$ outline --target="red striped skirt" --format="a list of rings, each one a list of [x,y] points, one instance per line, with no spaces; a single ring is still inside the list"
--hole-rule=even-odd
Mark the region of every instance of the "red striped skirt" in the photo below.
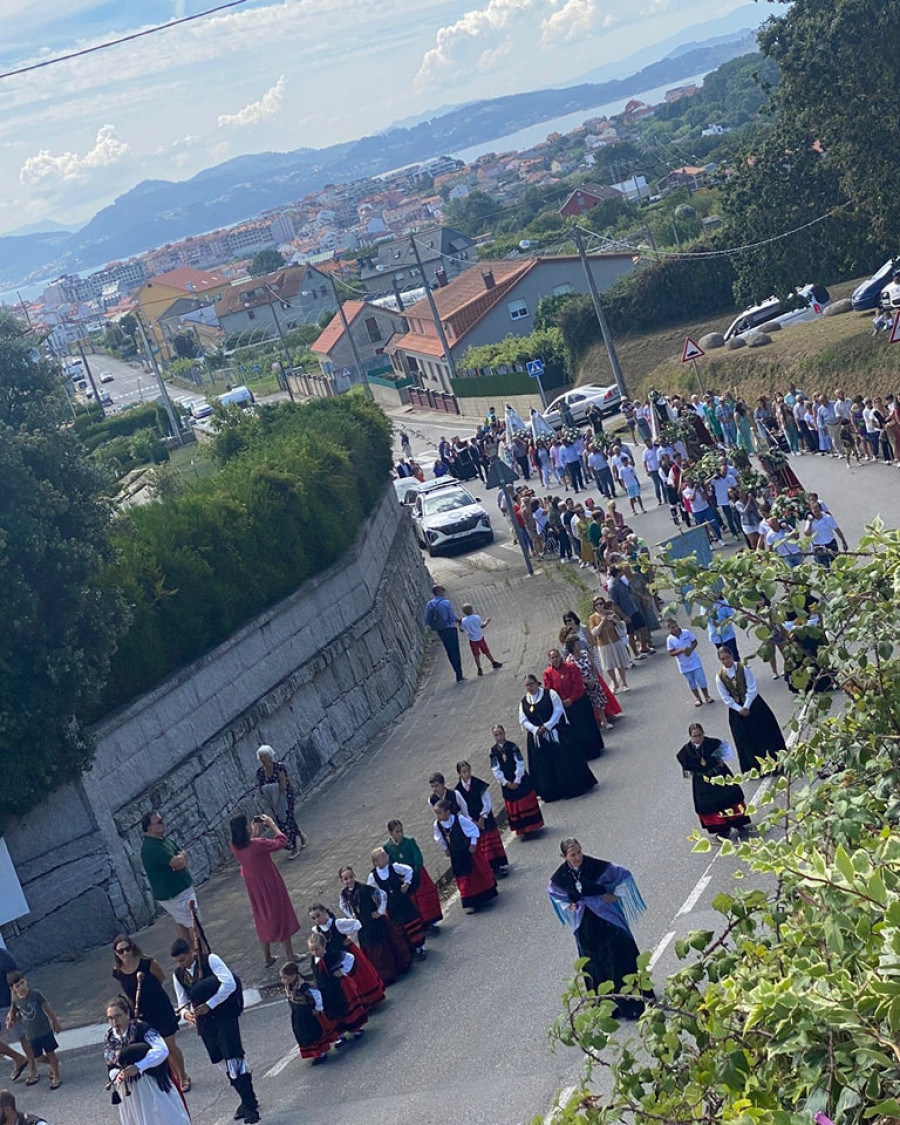
[[[362,950],[354,944],[351,949],[355,962],[350,978],[356,987],[360,1001],[368,1012],[385,999],[384,985],[377,971]]]
[[[489,865],[493,862],[498,862],[504,866],[508,865],[508,859],[498,829],[495,827],[482,830],[477,843],[477,852]]]
[[[412,894],[413,900],[420,914],[425,926],[433,925],[442,920],[443,916],[438,893],[436,885],[424,866],[418,872],[418,887]]]
[[[425,942],[425,936],[422,918],[418,914],[413,918],[406,922],[398,924],[401,931],[410,947],[415,950],[423,946]]]
[[[368,1014],[360,999],[357,989],[351,977],[342,975],[339,982],[347,1003],[347,1012],[336,1021],[336,1026],[339,1031],[355,1031],[362,1027],[368,1020]]]
[[[715,833],[722,829],[740,828],[750,824],[750,819],[746,814],[746,806],[743,802],[736,805],[731,812],[697,813],[701,825],[711,833]]]
[[[299,1017],[292,1007],[292,1028],[297,1041],[301,1058],[314,1058],[326,1053],[339,1036],[335,1023],[322,1013],[313,1012],[308,1014],[305,1018]],[[312,1038],[310,1031],[318,1023],[318,1034],[317,1038]]]
[[[544,823],[536,792],[532,791],[519,799],[512,800],[504,796],[504,800],[507,812],[510,827],[518,837],[525,836],[543,829]]]
[[[493,898],[497,896],[496,880],[490,867],[480,852],[471,853],[472,869],[468,875],[455,876],[463,907],[476,908]]]

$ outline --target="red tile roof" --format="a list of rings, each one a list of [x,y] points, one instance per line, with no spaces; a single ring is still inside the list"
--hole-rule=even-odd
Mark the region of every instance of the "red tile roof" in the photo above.
[[[495,261],[483,260],[460,274],[446,286],[435,290],[433,296],[441,320],[449,330],[451,347],[498,303],[509,289],[534,267],[536,259],[510,261],[502,260]],[[428,300],[424,298],[405,310],[404,316],[410,319],[432,320]],[[490,288],[486,283],[486,277],[493,275],[494,284]]]
[[[332,319],[312,345],[310,350],[316,353],[329,354],[344,334],[343,323],[339,313],[335,313]],[[364,302],[358,301],[343,301],[342,305],[348,324],[352,325],[353,321],[366,306]]]
[[[222,274],[203,271],[188,267],[182,267],[150,278],[145,284],[165,286],[186,292],[199,292],[221,286],[230,284],[229,279]]]
[[[395,334],[385,347],[386,354],[393,355],[400,346],[405,351],[432,356],[443,359],[444,353],[441,341],[434,337],[412,332],[404,334]]]

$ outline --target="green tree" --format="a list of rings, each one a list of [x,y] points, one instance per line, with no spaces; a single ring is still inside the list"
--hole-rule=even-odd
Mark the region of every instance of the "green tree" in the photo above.
[[[98,467],[89,462],[73,430],[61,428],[65,401],[50,366],[37,358],[37,344],[8,313],[0,314],[0,475],[4,483],[0,500],[0,571],[3,577],[4,624],[0,645],[0,820],[26,813],[55,788],[76,777],[91,761],[91,748],[80,720],[102,687],[123,618],[122,602],[117,590],[103,587],[100,576],[111,555],[108,537],[110,510],[104,496],[105,480]]]
[[[270,248],[262,250],[255,254],[251,260],[249,267],[250,277],[258,277],[282,269],[285,265],[285,261],[282,255],[278,250]]]
[[[835,171],[844,197],[869,225],[884,246],[895,244],[900,226],[900,194],[896,189],[896,167],[900,144],[900,118],[885,105],[900,84],[900,6],[880,0],[843,0],[829,5],[810,0],[793,0],[785,13],[766,22],[759,36],[760,48],[778,67],[782,78],[773,100],[785,120],[795,121],[800,133],[820,144],[825,165]]]
[[[757,638],[759,658],[767,660],[773,634],[785,636],[783,652],[802,706],[792,725],[797,740],[778,763],[783,770],[758,813],[762,820],[760,836],[739,846],[734,890],[715,897],[716,927],[688,933],[675,944],[683,965],[663,983],[631,1038],[619,1037],[609,996],[588,994],[578,981],[569,989],[555,1034],[563,1043],[580,1046],[588,1062],[584,1082],[560,1121],[608,1125],[625,1121],[640,1125],[808,1125],[819,1111],[841,1125],[900,1118],[900,658],[894,619],[900,568],[900,534],[874,523],[853,556],[841,556],[829,571],[809,564],[790,571],[779,558],[743,552],[729,561],[715,560],[708,570],[689,560],[674,564],[671,584],[688,589],[700,625],[722,585],[739,614],[736,623]],[[844,688],[845,697],[816,692],[824,676]],[[606,1071],[609,1093],[597,1094],[597,1072]],[[711,844],[697,834],[694,851],[707,851]],[[645,954],[639,976],[649,988]],[[725,842],[722,853],[733,856],[736,848]],[[820,646],[813,664],[809,646]]]

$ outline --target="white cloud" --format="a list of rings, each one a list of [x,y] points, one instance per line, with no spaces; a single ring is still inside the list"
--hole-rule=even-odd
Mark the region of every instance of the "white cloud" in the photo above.
[[[510,46],[511,34],[532,11],[537,0],[488,0],[486,7],[465,12],[454,24],[437,29],[436,46],[425,54],[415,81],[416,88],[420,90],[453,81],[479,70],[486,70]]]
[[[597,13],[593,0],[567,0],[564,6],[542,20],[540,46],[545,47],[554,46],[558,44],[580,39],[592,33],[594,29]]]
[[[278,113],[283,106],[286,81],[283,74],[273,86],[269,88],[259,100],[248,104],[234,114],[223,114],[218,117],[218,127],[229,128],[234,127],[238,128],[256,125]]]
[[[27,158],[19,173],[19,180],[23,185],[32,186],[59,181],[68,182],[85,179],[92,169],[113,165],[122,159],[129,150],[129,145],[115,137],[113,125],[106,124],[99,128],[94,145],[82,157],[70,151],[54,156],[46,149],[40,150],[37,155]]]

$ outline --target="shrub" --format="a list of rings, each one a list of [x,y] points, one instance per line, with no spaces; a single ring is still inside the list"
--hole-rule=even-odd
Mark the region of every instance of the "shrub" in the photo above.
[[[119,559],[106,573],[107,585],[121,588],[134,613],[131,627],[119,643],[102,703],[103,712],[124,703],[216,645],[256,615],[285,597],[307,579],[334,563],[348,547],[382,493],[391,462],[389,422],[377,407],[353,393],[300,406],[286,403],[229,418],[223,430],[228,442],[215,441],[221,471],[184,492],[129,511],[113,532]]]

